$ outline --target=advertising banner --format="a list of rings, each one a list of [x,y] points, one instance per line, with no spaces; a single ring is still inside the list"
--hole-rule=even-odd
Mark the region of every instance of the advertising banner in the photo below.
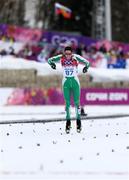
[[[11,25],[0,24],[0,34],[1,36],[5,36],[9,38],[13,38],[15,41],[26,42],[24,43],[31,42],[38,42],[40,40],[43,33],[44,32],[38,29],[35,29],[25,28],[17,26]]]
[[[44,89],[38,88],[0,88],[0,105],[59,105],[64,104],[64,101],[61,89],[55,88]]]
[[[10,26],[8,26],[8,32],[7,30],[8,36],[10,36],[14,37],[15,40],[23,42],[38,42],[40,40],[42,33],[42,31],[38,29],[32,29],[20,27]]]
[[[92,105],[129,105],[129,89],[119,89],[115,88],[117,89],[82,89],[81,92],[81,104],[83,105],[87,104]]]
[[[52,88],[45,90],[47,89],[35,88],[0,88],[0,105],[63,105],[65,104],[62,91],[60,88]],[[129,89],[98,89],[92,88],[94,89],[81,89],[81,97],[80,102],[82,106],[87,105],[129,105]],[[72,101],[72,106],[73,104],[73,99]]]
[[[65,44],[66,42],[70,42],[70,43],[75,45],[76,46],[80,45],[81,44],[85,44],[87,46],[89,45],[97,42],[98,41],[89,37],[87,37],[80,35],[74,35],[66,33],[61,32],[57,32],[47,31],[43,33],[41,40],[42,42],[44,39],[49,43],[50,43],[54,45]]]

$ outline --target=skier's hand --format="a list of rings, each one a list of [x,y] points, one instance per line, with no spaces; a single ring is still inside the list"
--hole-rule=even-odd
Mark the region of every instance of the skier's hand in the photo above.
[[[86,65],[83,69],[83,73],[86,73],[88,69]]]
[[[56,64],[55,63],[51,63],[51,68],[56,69]]]

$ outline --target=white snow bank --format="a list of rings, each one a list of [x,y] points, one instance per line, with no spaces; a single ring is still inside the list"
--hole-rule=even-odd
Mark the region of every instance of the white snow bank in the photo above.
[[[51,69],[51,67],[46,63],[39,63],[35,61],[26,60],[21,58],[16,58],[12,56],[7,56],[0,58],[0,69],[36,69],[38,73],[38,75],[43,75],[41,76],[50,75],[62,75],[62,69],[60,63],[57,63],[57,69],[55,70]],[[129,81],[129,70],[127,69],[110,69],[98,68],[94,68],[90,67],[87,73],[89,75],[93,77],[94,81],[103,82],[108,81],[106,82],[117,81]],[[82,70],[84,66],[81,64],[80,63],[78,70],[79,75],[83,74],[82,71]]]
[[[24,44],[23,42],[8,42],[0,41],[0,50],[4,49],[5,50],[8,52],[9,52],[11,46],[13,49],[14,47],[15,53],[18,53],[20,49],[21,50],[23,48]]]

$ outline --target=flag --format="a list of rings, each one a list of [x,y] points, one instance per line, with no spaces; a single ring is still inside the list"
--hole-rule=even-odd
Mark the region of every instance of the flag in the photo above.
[[[60,14],[65,18],[70,19],[72,14],[72,10],[69,8],[58,3],[55,3],[55,13],[56,15],[60,15]]]

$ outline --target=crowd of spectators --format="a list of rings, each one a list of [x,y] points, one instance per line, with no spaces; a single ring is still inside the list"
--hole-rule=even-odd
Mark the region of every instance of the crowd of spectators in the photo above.
[[[98,46],[96,44],[92,44],[88,46],[87,46],[83,44],[79,44],[78,46],[73,43],[72,45],[73,47],[74,53],[76,53],[82,56],[90,61],[92,67],[101,68],[108,68],[112,69],[113,68],[117,68],[117,69],[121,68],[126,69],[124,68],[129,68],[129,51],[125,52],[122,46],[112,46],[109,48],[108,49],[104,43]],[[15,43],[14,39],[6,37],[2,37],[1,39],[0,37],[0,42],[6,42],[6,43],[11,41],[12,42],[11,47],[10,45],[8,49],[3,49],[1,44],[0,51],[0,56],[2,57],[8,55],[12,55],[14,56],[23,58],[28,60],[32,60],[43,63],[46,62],[49,57],[62,53],[63,47],[61,44],[55,44],[55,45],[48,43],[44,40],[43,42],[39,42],[38,44],[23,44],[22,48],[17,52],[15,52],[15,49],[13,45]]]

